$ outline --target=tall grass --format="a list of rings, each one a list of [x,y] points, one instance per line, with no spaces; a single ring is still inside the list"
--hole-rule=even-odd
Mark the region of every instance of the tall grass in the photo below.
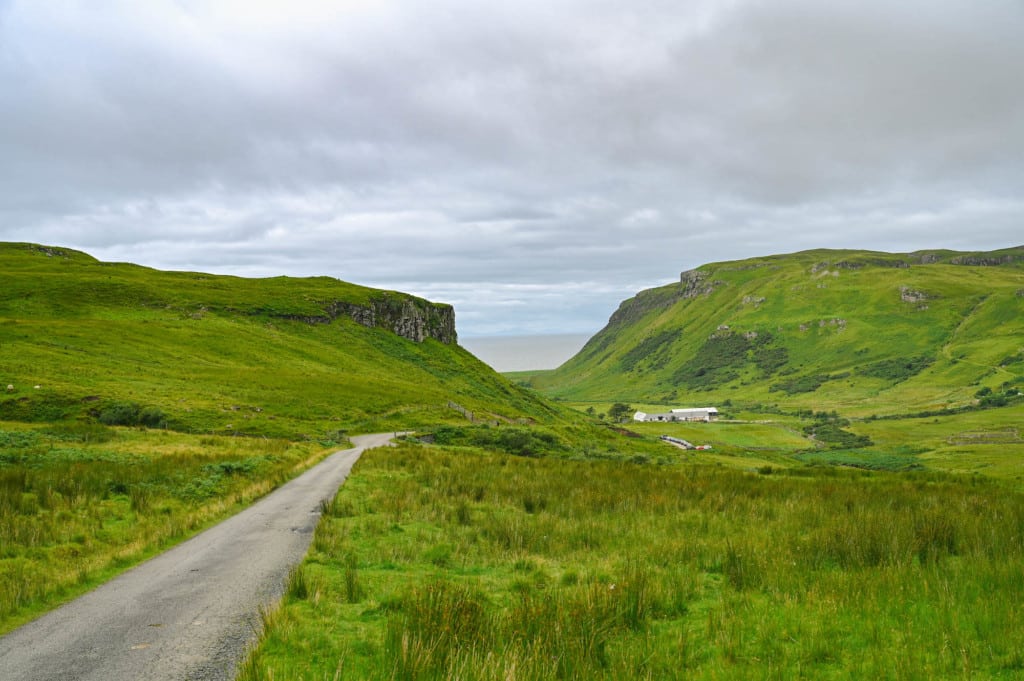
[[[286,630],[271,629],[256,659],[278,679],[341,677],[382,679],[865,678],[1012,678],[1024,670],[1024,612],[1016,605],[1024,594],[1024,505],[1020,493],[991,481],[959,479],[935,474],[802,469],[765,476],[712,466],[657,467],[523,458],[405,445],[402,449],[366,453],[338,499],[352,514],[325,516],[309,559],[323,577],[320,602],[293,599],[283,608],[290,621]],[[347,594],[346,572],[357,561],[361,595],[357,602]]]
[[[64,425],[32,430],[12,424],[0,424],[0,632],[10,628],[24,619],[143,558],[152,551],[238,509],[238,505],[262,495],[325,452],[312,444],[294,445],[284,441],[243,438],[195,437],[164,432]]]

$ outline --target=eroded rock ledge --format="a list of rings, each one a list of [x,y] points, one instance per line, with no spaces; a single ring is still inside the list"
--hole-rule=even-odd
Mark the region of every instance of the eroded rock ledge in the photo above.
[[[324,303],[324,315],[286,316],[310,324],[327,324],[340,317],[347,317],[364,326],[371,328],[385,328],[402,337],[418,343],[430,338],[446,344],[455,344],[457,340],[454,310],[451,305],[431,302],[423,299],[397,294],[386,293],[373,299],[366,305],[337,300]]]

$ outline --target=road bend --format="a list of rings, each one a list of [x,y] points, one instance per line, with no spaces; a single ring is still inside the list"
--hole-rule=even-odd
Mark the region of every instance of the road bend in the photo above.
[[[319,518],[321,501],[333,497],[364,450],[389,444],[393,433],[352,437],[353,448],[337,452],[240,513],[0,639],[0,677],[5,681],[201,681],[232,679],[240,661],[261,631],[260,609],[272,607],[280,600],[289,571],[305,557]]]

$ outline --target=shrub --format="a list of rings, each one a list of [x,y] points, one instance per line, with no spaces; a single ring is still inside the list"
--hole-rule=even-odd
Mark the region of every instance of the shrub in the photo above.
[[[114,402],[103,409],[100,413],[98,418],[100,422],[106,425],[112,425],[129,426],[138,424],[141,409],[138,404],[129,402]]]
[[[1005,394],[1000,395],[992,394],[981,398],[980,405],[984,407],[999,407],[1006,406],[1009,400]]]
[[[755,348],[753,355],[754,361],[766,376],[775,373],[784,367],[789,361],[789,356],[788,349],[784,347],[775,347],[763,344]]]
[[[511,426],[492,427],[488,426],[465,428],[442,426],[433,432],[434,443],[438,445],[470,445],[500,451],[518,456],[535,457],[566,451],[567,447],[556,435],[543,429]]]
[[[167,425],[167,416],[162,410],[156,407],[147,407],[141,410],[138,419],[139,424],[155,428],[165,428]]]
[[[167,415],[158,407],[143,407],[133,402],[118,401],[110,403],[99,412],[98,419],[102,424],[110,426],[132,426],[141,425],[156,428],[167,428]]]
[[[741,334],[727,333],[710,337],[701,347],[693,357],[677,370],[673,376],[673,381],[691,388],[710,387],[716,384],[726,383],[738,377],[737,369],[747,363],[747,354],[751,347],[750,341]]]
[[[81,410],[81,404],[79,400],[57,395],[44,390],[41,394],[19,398],[0,399],[0,420],[30,422],[52,422],[59,421],[76,416]]]
[[[651,368],[655,369],[663,367],[671,357],[670,347],[674,340],[682,334],[681,330],[669,329],[660,332],[643,340],[624,354],[620,361],[623,371],[632,371],[638,363],[645,360],[649,362]]]
[[[682,365],[673,376],[673,382],[692,388],[705,388],[726,383],[738,378],[740,369],[752,362],[766,375],[770,375],[780,370],[790,360],[787,348],[772,345],[774,338],[771,333],[763,332],[753,335],[725,332],[712,335],[688,362]]]
[[[621,421],[630,416],[635,411],[631,405],[619,402],[612,405],[608,412],[608,417],[614,421]]]
[[[857,374],[864,376],[884,379],[899,382],[906,380],[919,373],[932,364],[933,360],[928,357],[921,356],[910,358],[894,358],[880,361],[860,367],[856,370]]]
[[[845,449],[852,449],[871,446],[873,442],[868,436],[858,435],[845,430],[836,422],[819,422],[804,428],[804,432],[821,442],[828,443],[832,448]]]
[[[769,392],[781,391],[791,395],[793,394],[813,392],[817,390],[830,377],[823,375],[811,375],[796,378],[776,384],[772,384],[769,388]]]

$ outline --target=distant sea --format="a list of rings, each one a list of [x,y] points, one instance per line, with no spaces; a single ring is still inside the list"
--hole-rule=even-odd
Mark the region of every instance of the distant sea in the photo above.
[[[553,335],[483,337],[459,338],[459,344],[495,370],[501,372],[554,369],[576,354],[591,337],[586,334],[559,334]]]

